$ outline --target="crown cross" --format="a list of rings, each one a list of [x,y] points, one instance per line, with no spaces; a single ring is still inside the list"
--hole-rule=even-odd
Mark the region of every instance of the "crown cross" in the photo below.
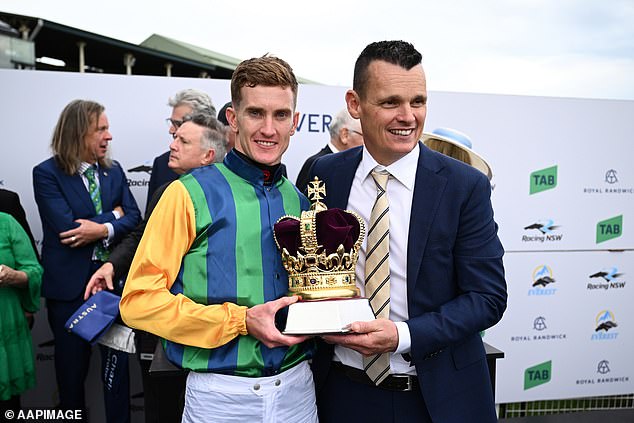
[[[326,191],[325,184],[315,176],[314,180],[310,182],[307,190],[309,199],[313,204],[311,208],[315,208],[318,203],[321,207],[323,205],[320,200],[325,199]]]

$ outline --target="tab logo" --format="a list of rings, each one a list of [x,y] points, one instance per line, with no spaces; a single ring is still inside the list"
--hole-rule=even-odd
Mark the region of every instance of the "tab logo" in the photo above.
[[[602,221],[598,222],[596,226],[596,244],[604,242],[621,236],[623,231],[623,215],[621,215]]]
[[[551,378],[552,370],[552,361],[551,360],[526,369],[524,375],[524,391],[546,383],[550,382]]]
[[[535,171],[530,174],[530,195],[555,188],[557,185],[557,166],[553,166],[551,167]]]

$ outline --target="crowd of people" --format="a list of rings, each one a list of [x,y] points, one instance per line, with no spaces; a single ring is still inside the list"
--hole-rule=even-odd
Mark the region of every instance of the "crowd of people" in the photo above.
[[[173,111],[167,121],[172,141],[168,151],[154,160],[144,219],[127,185],[123,168],[109,156],[109,124],[104,105],[89,100],[73,100],[61,112],[50,143],[53,156],[33,168],[33,186],[43,230],[41,261],[17,195],[0,191],[0,329],[0,409],[20,409],[20,395],[36,384],[29,321],[44,297],[54,344],[59,410],[81,410],[88,422],[84,388],[93,346],[65,329],[65,321],[92,295],[105,289],[120,295],[120,322],[134,329],[143,382],[146,422],[196,422],[219,421],[305,422],[492,422],[497,421],[481,332],[499,321],[507,305],[501,244],[490,201],[490,167],[483,168],[469,145],[453,148],[464,155],[456,160],[438,152],[456,133],[422,134],[427,110],[426,80],[420,53],[407,41],[382,41],[369,44],[356,59],[352,88],[345,95],[346,107],[332,119],[329,144],[305,162],[294,186],[287,178],[282,158],[298,125],[298,82],[287,61],[268,55],[243,61],[236,67],[230,83],[231,99],[218,113],[207,93],[189,89],[178,92],[167,102]],[[327,183],[327,206],[355,211],[365,222],[369,232],[356,264],[356,285],[370,300],[376,320],[352,323],[346,335],[285,335],[279,323],[280,312],[301,298],[287,295],[289,279],[274,241],[273,226],[281,216],[298,216],[310,207],[306,194],[307,183],[317,177]],[[99,344],[106,422],[130,422],[129,353]],[[149,373],[151,358],[158,349],[180,370],[158,377]]]

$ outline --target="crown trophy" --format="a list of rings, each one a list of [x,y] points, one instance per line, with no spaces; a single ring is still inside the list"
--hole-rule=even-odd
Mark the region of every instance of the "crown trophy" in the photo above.
[[[347,326],[354,321],[369,321],[375,318],[368,299],[359,297],[359,291],[355,283],[355,268],[357,263],[359,250],[365,237],[365,223],[356,213],[335,208],[329,210],[322,201],[326,194],[325,184],[316,177],[308,186],[308,196],[312,203],[310,210],[302,212],[300,218],[293,216],[282,216],[274,226],[275,241],[281,253],[283,265],[288,272],[289,286],[289,295],[300,295],[302,300],[289,306],[285,334],[310,334],[343,333],[348,331]]]

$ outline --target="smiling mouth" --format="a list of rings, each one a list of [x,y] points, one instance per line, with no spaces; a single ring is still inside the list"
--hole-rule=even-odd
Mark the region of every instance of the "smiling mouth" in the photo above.
[[[390,133],[399,136],[408,136],[412,134],[414,130],[415,129],[393,129],[389,130]]]
[[[266,147],[271,147],[276,145],[276,143],[274,142],[258,140],[254,142],[257,144]]]

